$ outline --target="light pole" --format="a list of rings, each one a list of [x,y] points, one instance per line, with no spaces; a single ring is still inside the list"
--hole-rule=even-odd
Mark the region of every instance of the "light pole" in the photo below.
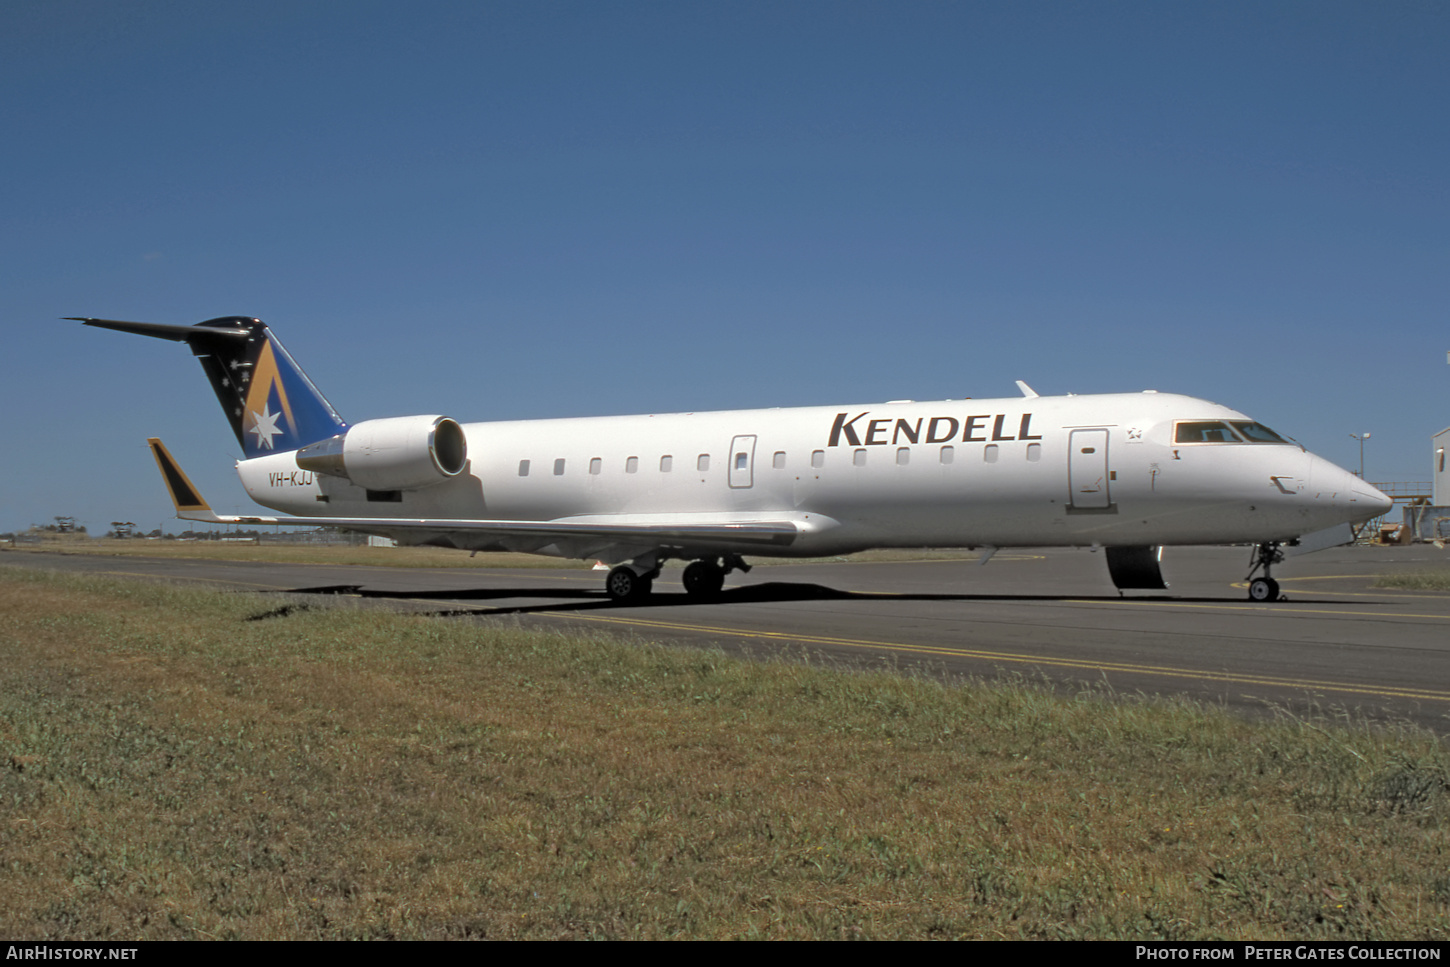
[[[1350,437],[1359,441],[1360,459],[1360,467],[1358,475],[1363,480],[1365,475],[1364,468],[1364,441],[1368,439],[1372,435],[1368,432],[1361,434],[1349,434]]]

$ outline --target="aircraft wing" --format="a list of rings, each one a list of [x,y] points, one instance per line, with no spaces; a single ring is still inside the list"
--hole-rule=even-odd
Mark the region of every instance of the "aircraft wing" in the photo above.
[[[791,544],[803,533],[832,526],[835,522],[817,515],[802,519],[720,520],[692,514],[658,515],[612,515],[533,521],[440,518],[278,517],[248,515],[218,515],[212,510],[159,438],[147,439],[175,506],[178,518],[209,523],[334,527],[390,536],[406,534],[414,538],[410,543],[428,543],[430,538],[450,537],[455,546],[530,551],[553,545],[570,557],[598,556],[612,551],[623,554],[642,546],[716,547],[782,546]]]

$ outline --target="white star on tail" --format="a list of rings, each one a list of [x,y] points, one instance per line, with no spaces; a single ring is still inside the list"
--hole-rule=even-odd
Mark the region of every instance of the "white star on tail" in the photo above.
[[[249,431],[257,434],[259,447],[266,449],[273,449],[273,437],[282,432],[275,424],[281,414],[272,414],[268,404],[260,415],[254,411],[251,414],[254,424]]]

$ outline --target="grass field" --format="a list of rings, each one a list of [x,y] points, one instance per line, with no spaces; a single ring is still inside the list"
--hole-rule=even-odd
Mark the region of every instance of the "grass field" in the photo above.
[[[1379,575],[1374,582],[1374,586],[1384,588],[1397,588],[1409,590],[1450,591],[1450,568],[1439,568],[1415,572]]]
[[[1118,699],[1086,688],[1074,699],[1041,688],[954,684],[653,646],[645,641],[539,633],[504,624],[394,614],[342,601],[221,593],[8,569],[0,575],[0,933],[11,938],[1158,938],[1439,938],[1450,928],[1450,834],[1446,753],[1435,737],[1328,721],[1251,723],[1190,704]]]

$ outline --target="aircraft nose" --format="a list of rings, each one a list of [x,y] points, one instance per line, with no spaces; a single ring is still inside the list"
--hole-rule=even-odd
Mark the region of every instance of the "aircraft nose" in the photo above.
[[[1361,481],[1360,490],[1363,494],[1366,502],[1374,507],[1374,516],[1380,516],[1389,512],[1393,506],[1393,499],[1371,484]]]
[[[1392,499],[1370,483],[1347,471],[1323,459],[1315,458],[1311,477],[1316,499],[1330,503],[1344,511],[1347,520],[1354,522],[1365,521],[1389,512],[1393,505]]]

